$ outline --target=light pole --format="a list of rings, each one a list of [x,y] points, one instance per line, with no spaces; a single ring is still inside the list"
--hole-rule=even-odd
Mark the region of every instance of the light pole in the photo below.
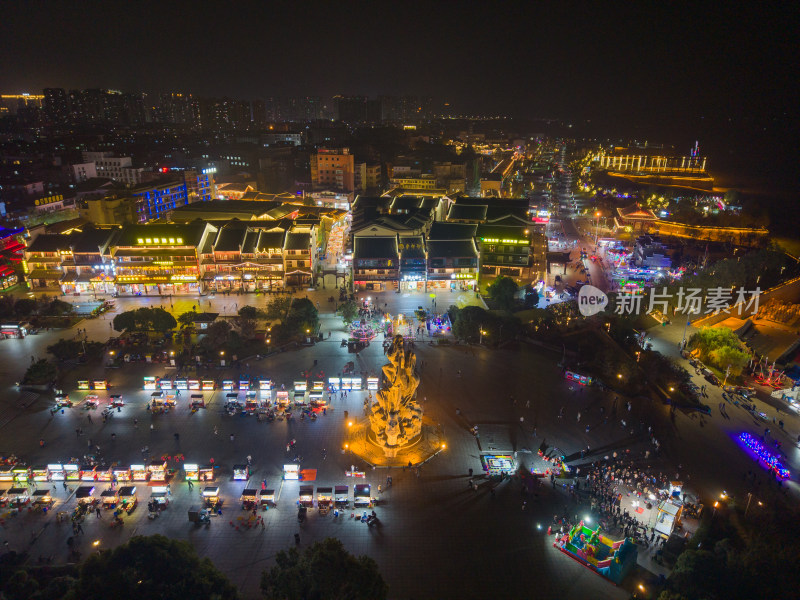
[[[744,516],[746,518],[749,508],[751,501],[753,497],[752,493],[748,492],[747,494],[748,496],[748,500],[745,511]],[[759,506],[763,506],[763,504],[761,501],[757,501],[757,502]]]
[[[595,242],[595,246],[597,246],[599,233],[599,223],[600,213],[598,210],[595,214],[596,220],[596,231]]]
[[[688,315],[687,318],[685,325],[680,349],[682,350],[685,348],[686,344],[686,336],[688,325],[691,323]]]

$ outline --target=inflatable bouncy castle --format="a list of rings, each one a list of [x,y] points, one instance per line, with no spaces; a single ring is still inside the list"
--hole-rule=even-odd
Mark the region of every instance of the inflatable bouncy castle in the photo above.
[[[600,527],[594,530],[587,528],[582,520],[578,525],[571,528],[569,532],[554,543],[555,547],[614,583],[619,584],[636,564],[637,554],[637,549],[634,543],[629,539],[614,542],[600,533]]]

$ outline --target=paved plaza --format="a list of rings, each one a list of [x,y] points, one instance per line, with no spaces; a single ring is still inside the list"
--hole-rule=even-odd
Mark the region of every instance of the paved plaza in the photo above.
[[[2,381],[6,390],[0,420],[3,453],[15,453],[30,465],[64,461],[87,454],[90,439],[108,461],[128,465],[142,462],[142,448],[147,446],[151,457],[183,455],[190,463],[216,462],[224,514],[213,518],[209,528],[189,523],[186,510],[200,501],[198,486],[190,490],[179,467],[171,483],[172,503],[157,519],[147,519],[148,486],[138,484],[140,505],[121,528],[110,528],[110,512],[87,516],[79,545],[85,556],[96,539],[102,549],[136,536],[157,533],[191,541],[200,553],[211,558],[249,598],[257,597],[260,572],[271,565],[275,552],[294,544],[294,535],[299,532],[301,548],[331,535],[340,538],[351,553],[374,556],[390,587],[390,598],[625,598],[628,594],[552,548],[553,538],[544,534],[554,515],[587,510],[570,503],[563,490],[544,485],[524,497],[520,480],[491,481],[481,476],[480,451],[509,443],[526,469],[547,467],[535,453],[543,442],[576,456],[589,445],[586,463],[617,451],[639,457],[648,445],[646,433],[631,434],[612,421],[604,424],[598,407],[610,405],[610,397],[570,389],[557,364],[561,356],[520,345],[493,351],[482,347],[415,345],[421,378],[418,396],[428,421],[441,431],[447,447],[416,472],[408,469],[373,469],[343,449],[348,434],[344,413],[361,418],[366,392],[351,392],[346,399],[336,398],[327,414],[315,420],[258,422],[255,417],[228,416],[223,409],[225,392],[205,393],[207,408],[192,413],[186,391],[169,414],[153,415],[145,409],[150,393],[141,389],[144,375],[173,375],[164,365],[129,364],[120,369],[106,369],[100,364],[79,366],[64,383],[72,399],[82,398],[74,383],[81,378],[106,377],[127,404],[104,423],[97,412],[79,406],[51,415],[51,398],[26,392],[20,394],[11,386],[34,356],[45,356],[45,346],[68,333],[60,331],[0,342]],[[752,467],[722,429],[679,414],[672,423],[666,408],[643,401],[634,401],[630,420],[653,425],[672,468],[682,463],[699,491],[713,493],[723,482],[735,491],[740,471]],[[357,372],[377,376],[386,360],[380,343],[374,343],[355,357],[339,344],[347,333],[322,290],[310,295],[320,299],[322,343],[258,360],[245,359],[239,369],[211,369],[200,374],[219,380],[241,376],[268,377],[288,389],[304,370],[336,377],[351,359]],[[297,521],[298,482],[281,482],[282,466],[300,454],[302,469],[317,470],[313,486],[350,485],[362,482],[345,476],[351,465],[366,472],[366,482],[371,484],[381,525],[373,528],[351,518],[352,508],[338,518],[312,510],[304,524]],[[57,522],[55,513],[75,508],[74,483],[64,490],[60,483],[55,486],[56,505],[51,513],[25,512],[14,517],[3,511],[2,535],[12,549],[29,551],[32,558],[51,555],[57,563],[66,561],[70,524]],[[262,480],[277,491],[277,507],[261,513],[266,527],[256,527],[238,501],[245,482],[232,481],[232,465],[243,463],[247,455],[254,457],[250,487],[260,488]],[[221,296],[200,299],[202,308],[234,315],[233,303],[264,305],[264,297]],[[409,312],[431,299],[423,294],[383,294],[389,312]],[[79,322],[91,339],[107,339],[109,318]],[[444,293],[436,298],[440,311],[451,303],[477,302],[473,294]],[[160,306],[170,299],[118,299],[118,311],[143,303]],[[176,314],[188,310],[197,298],[172,298]],[[468,488],[469,468],[476,474],[477,492]],[[294,438],[297,445],[287,455],[286,444]],[[393,477],[393,486],[386,488],[386,475]],[[478,424],[478,438],[469,430]],[[646,551],[639,562],[647,565]]]

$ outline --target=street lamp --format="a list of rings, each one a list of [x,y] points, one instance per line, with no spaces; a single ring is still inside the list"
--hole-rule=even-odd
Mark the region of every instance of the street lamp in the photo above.
[[[751,501],[753,497],[752,493],[748,492],[747,495],[748,496],[748,500],[744,514],[744,517],[746,517],[748,512]],[[760,500],[756,500],[759,506],[763,506],[763,504]]]
[[[595,246],[597,246],[599,233],[599,223],[600,213],[598,210],[595,214],[596,220],[596,231],[595,242]]]

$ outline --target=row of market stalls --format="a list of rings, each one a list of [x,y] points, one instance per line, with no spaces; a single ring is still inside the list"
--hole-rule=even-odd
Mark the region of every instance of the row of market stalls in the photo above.
[[[152,482],[166,482],[170,475],[167,462],[163,460],[154,460],[146,464],[133,464],[128,467],[99,465],[90,463],[68,463],[62,464],[56,463],[29,467],[25,466],[12,466],[8,465],[0,466],[0,484],[28,485],[40,482],[60,481],[73,482],[118,482],[129,481]]]
[[[178,378],[174,379],[145,376],[143,380],[143,390],[148,391],[214,391],[218,389],[217,381],[213,380],[206,380]],[[314,380],[301,380],[293,382],[293,392],[331,393],[343,390],[361,391],[364,383],[361,377],[329,377],[326,381],[322,379]],[[264,395],[270,394],[274,391],[285,391],[285,385],[278,390],[271,379],[262,378],[254,380],[247,379],[233,380],[229,379],[221,380],[218,388],[225,392],[257,392]],[[377,389],[378,378],[367,378],[367,389]],[[78,389],[91,389],[86,387]]]
[[[346,485],[328,486],[316,486],[316,492],[313,485],[300,485],[296,502],[298,506],[312,509],[316,507],[323,512],[333,507],[344,508],[349,507],[351,503],[355,507],[371,507],[373,503],[370,484],[354,485],[352,501],[350,495],[350,486]],[[253,488],[245,488],[240,498],[243,510],[253,510],[257,505],[266,506],[275,504],[275,489],[264,487],[260,490]]]

